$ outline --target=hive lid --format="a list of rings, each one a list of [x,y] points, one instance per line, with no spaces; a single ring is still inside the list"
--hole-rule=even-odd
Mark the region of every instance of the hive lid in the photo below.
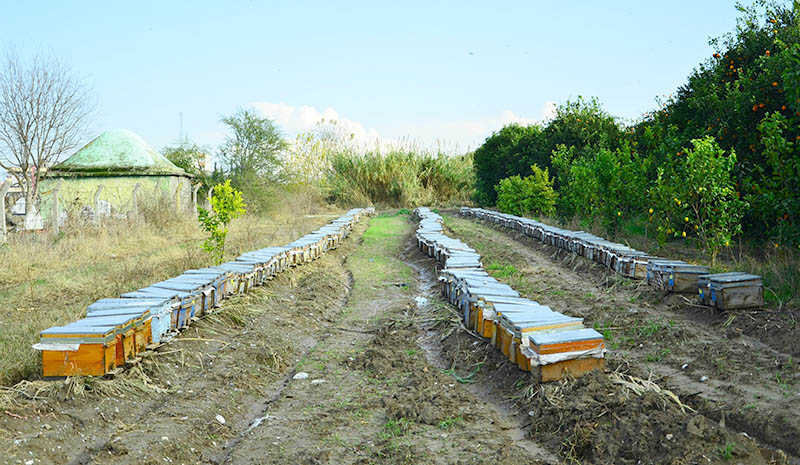
[[[583,329],[565,331],[551,332],[534,333],[528,336],[532,344],[539,346],[564,343],[592,340],[602,340],[603,338],[602,334],[591,328],[581,328]]]

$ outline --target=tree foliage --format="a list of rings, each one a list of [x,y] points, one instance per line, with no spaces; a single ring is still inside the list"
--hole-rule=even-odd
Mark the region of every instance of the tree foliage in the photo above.
[[[724,247],[729,247],[733,236],[741,232],[741,219],[748,204],[739,198],[732,175],[736,162],[736,153],[732,152],[726,155],[711,135],[691,141],[694,148],[684,150],[685,154],[665,168],[659,168],[657,178],[651,192],[653,214],[656,219],[659,238],[662,242],[667,236],[684,237],[694,234],[699,240],[702,247],[711,254],[713,264],[719,251]]]
[[[259,178],[274,181],[278,180],[280,169],[280,154],[286,149],[287,145],[283,139],[279,129],[270,119],[258,116],[253,110],[241,109],[233,115],[220,120],[228,126],[232,133],[228,135],[220,148],[220,156],[233,183],[241,188],[248,182]]]
[[[514,175],[529,176],[533,164],[543,168],[553,168],[556,179],[555,185],[558,189],[559,177],[555,167],[551,163],[551,153],[561,145],[572,147],[582,153],[601,148],[616,149],[621,142],[622,132],[614,117],[605,112],[597,99],[579,99],[567,102],[557,108],[555,118],[545,126],[533,125],[526,127],[514,124],[505,127],[488,138],[474,153],[474,166],[476,177],[476,191],[475,200],[481,204],[493,204],[497,199],[494,187],[501,179]]]
[[[212,181],[212,177],[207,170],[208,164],[210,161],[209,148],[199,145],[189,139],[185,139],[176,145],[164,147],[161,152],[168,160],[194,177],[194,182],[202,184],[198,194],[203,197],[207,193]]]
[[[502,179],[495,187],[497,194],[497,208],[503,212],[517,215],[536,214],[550,215],[554,213],[557,195],[553,188],[553,181],[549,176],[548,169],[541,170],[535,163],[531,168],[532,174],[524,178],[515,175]]]
[[[216,265],[223,263],[225,242],[228,230],[227,225],[234,219],[244,214],[246,205],[243,200],[242,193],[231,186],[231,181],[227,180],[222,184],[215,185],[212,190],[211,203],[211,212],[202,208],[198,208],[198,220],[202,228],[211,235],[203,243],[203,250],[210,253]]]

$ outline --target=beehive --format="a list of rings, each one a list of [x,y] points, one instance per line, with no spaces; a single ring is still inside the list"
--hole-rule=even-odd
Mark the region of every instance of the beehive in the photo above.
[[[152,318],[148,307],[129,307],[127,308],[108,309],[96,310],[87,310],[87,318],[123,317],[125,316],[133,318],[134,338],[134,354],[138,354],[147,350],[147,346],[153,341],[152,334]]]
[[[529,350],[524,353],[529,356],[530,371],[537,372],[540,382],[547,382],[559,380],[567,373],[571,376],[577,378],[589,371],[603,368],[604,364],[603,353],[605,346],[603,336],[593,329],[584,328],[575,330],[535,333],[529,334]]]
[[[171,329],[172,304],[170,300],[158,298],[154,299],[133,299],[118,298],[114,299],[100,299],[87,307],[87,316],[96,311],[134,308],[140,310],[148,310],[151,317],[150,327],[151,331],[150,339],[156,344],[161,343],[162,339]]]
[[[699,276],[705,275],[709,273],[709,268],[705,266],[689,264],[678,264],[671,267],[667,285],[667,291],[675,293],[689,293],[693,294],[697,292],[698,280]]]
[[[102,376],[114,370],[117,365],[116,349],[117,347],[116,326],[85,326],[81,320],[65,326],[58,326],[47,329],[40,333],[40,343],[33,347],[40,350],[42,355],[43,377],[84,376]]]
[[[121,366],[135,359],[136,355],[135,327],[138,317],[129,315],[116,315],[93,318],[85,318],[76,322],[81,324],[86,327],[114,327],[117,339],[116,350],[116,365]]]
[[[763,284],[761,276],[744,273],[726,273],[722,274],[714,274],[702,276],[708,281],[709,304],[723,311],[738,309],[749,308],[759,308],[763,306]]]

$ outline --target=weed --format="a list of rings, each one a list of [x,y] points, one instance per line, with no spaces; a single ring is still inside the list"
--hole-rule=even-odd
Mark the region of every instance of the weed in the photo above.
[[[398,419],[390,419],[385,423],[379,436],[380,440],[390,440],[405,435],[410,429],[413,424],[411,420],[402,417]]]
[[[736,442],[727,442],[724,447],[720,447],[718,451],[720,455],[723,459],[727,461],[732,459],[736,448]]]
[[[442,430],[448,430],[459,424],[464,420],[460,415],[455,417],[449,417],[445,419],[438,423],[438,428]]]
[[[517,274],[518,270],[514,266],[510,264],[504,264],[493,262],[487,267],[487,271],[494,277],[502,279],[510,278]]]
[[[467,376],[463,377],[458,376],[454,369],[443,370],[443,373],[449,375],[453,376],[459,383],[466,384],[476,383],[475,377],[484,363],[485,362],[479,362],[473,365],[473,370]]]
[[[672,352],[668,349],[662,349],[662,350],[652,353],[648,354],[646,357],[646,361],[649,362],[657,362],[661,360],[670,354]]]
[[[417,350],[415,349],[406,349],[406,352],[407,356],[412,357],[417,354]]]

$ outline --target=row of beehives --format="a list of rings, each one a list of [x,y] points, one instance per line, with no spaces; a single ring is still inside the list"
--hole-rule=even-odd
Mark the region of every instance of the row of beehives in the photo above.
[[[441,217],[427,208],[414,209],[414,214],[420,221],[416,236],[419,248],[443,266],[439,274],[443,295],[460,310],[465,326],[491,341],[513,363],[523,370],[533,372],[543,383],[560,379],[567,373],[577,378],[590,370],[603,368],[605,348],[603,336],[595,330],[583,327],[583,319],[564,315],[534,301],[522,297],[508,285],[498,282],[483,269],[479,254],[459,240],[443,235]]]
[[[461,207],[460,214],[501,225],[507,228],[519,231],[544,243],[578,254],[603,265],[627,277],[638,279],[646,279],[650,285],[663,292],[696,294],[701,304],[725,310],[744,308],[757,308],[763,306],[763,284],[760,276],[740,272],[711,274],[708,267],[687,263],[683,261],[659,258],[618,243],[612,242],[587,232],[562,229],[533,220],[499,212],[477,208]]]
[[[199,317],[220,305],[222,300],[234,294],[242,294],[272,278],[276,274],[287,269],[316,259],[328,250],[336,248],[362,216],[374,214],[372,207],[365,209],[354,209],[325,226],[285,246],[265,248],[243,254],[235,260],[216,266],[186,271],[181,275],[114,298],[101,299],[87,307],[87,317],[64,326],[53,327],[40,332],[40,342],[33,347],[42,353],[43,377],[82,375],[102,376],[139,359],[138,355],[147,350],[151,343],[161,344]]]

